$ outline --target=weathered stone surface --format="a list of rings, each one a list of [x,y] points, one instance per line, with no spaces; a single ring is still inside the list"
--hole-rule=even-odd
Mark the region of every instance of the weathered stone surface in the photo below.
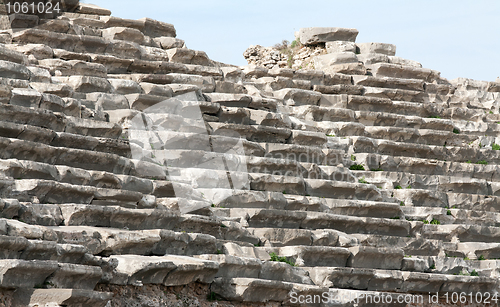
[[[362,54],[368,54],[372,53],[379,54],[384,54],[388,56],[394,56],[396,52],[396,46],[392,44],[376,43],[358,43],[355,45],[359,48],[359,52]]]
[[[334,41],[345,41],[354,42],[357,36],[358,32],[356,29],[338,28],[328,28],[303,28],[299,30],[299,38],[302,45],[308,45],[320,43],[324,43]]]

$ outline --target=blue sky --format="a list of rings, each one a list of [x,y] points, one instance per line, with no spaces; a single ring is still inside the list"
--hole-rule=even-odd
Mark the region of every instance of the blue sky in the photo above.
[[[396,55],[421,62],[424,67],[441,71],[443,77],[450,79],[461,77],[493,81],[500,75],[500,1],[422,0],[418,1],[396,0],[342,0],[309,0],[305,1],[285,0],[180,0],[176,1],[166,0],[86,0],[87,3],[92,3],[111,10],[114,16],[133,19],[148,17],[174,24],[177,31],[177,37],[185,40],[188,48],[205,51],[214,60],[237,65],[247,65],[242,54],[251,45],[271,46],[285,39],[293,41],[295,32],[304,27],[322,26],[355,28],[360,31],[356,42],[378,42],[391,43],[397,46]]]

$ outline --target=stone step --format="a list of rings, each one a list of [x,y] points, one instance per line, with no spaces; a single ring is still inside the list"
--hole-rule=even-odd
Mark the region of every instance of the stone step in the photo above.
[[[120,202],[137,203],[143,199],[143,193],[131,191],[126,191],[115,189],[98,188],[89,186],[76,185],[41,179],[20,179],[14,181],[10,192],[4,192],[4,195],[9,194],[22,201],[31,202],[37,200],[43,203],[67,203],[88,204],[100,201]]]
[[[440,224],[455,224],[476,225],[480,223],[485,226],[491,226],[500,227],[500,216],[495,212],[487,212],[479,210],[452,209],[431,207],[415,207],[405,206],[401,208],[405,219],[407,220],[420,221],[426,220],[428,222],[434,221],[438,220]]]
[[[295,228],[308,229],[331,229],[341,231],[350,234],[354,233],[377,234],[384,235],[407,236],[418,229],[413,227],[411,223],[407,221],[378,218],[355,217],[331,214],[319,212],[275,210],[276,209],[233,209],[215,208],[214,213],[219,216],[240,218],[242,221],[246,221],[250,227],[261,228],[267,228],[269,227],[291,229]],[[421,222],[413,222],[423,224]]]
[[[443,293],[462,292],[471,293],[495,291],[496,286],[496,282],[493,278],[470,276],[460,276],[441,274],[437,274],[414,272],[402,272],[394,270],[377,270],[361,268],[333,268],[318,267],[314,268],[309,268],[310,275],[314,282],[319,286],[341,288],[353,288],[359,290],[384,291],[395,291],[405,293]]]
[[[377,185],[383,185],[382,188],[387,189],[391,189],[398,186],[402,188],[420,189],[432,191],[439,191],[444,192],[453,191],[453,193],[478,194],[485,195],[496,195],[497,184],[484,179],[475,179],[464,177],[460,177],[441,175],[429,175],[411,174],[403,172],[375,171],[351,171],[358,180],[364,180],[368,182],[373,182]],[[320,166],[322,169],[324,166]]]
[[[470,260],[468,256],[460,257],[447,254],[445,257],[427,256],[407,256],[403,259],[402,270],[407,271],[427,273],[456,275],[490,277],[491,278],[497,278],[499,273],[497,268],[498,260]],[[467,253],[476,259],[476,256],[473,252]]]
[[[243,107],[229,107],[223,106],[218,113],[217,116],[220,122],[237,124],[248,125],[270,126],[275,127],[288,128],[292,128],[292,123],[289,117],[285,114],[276,113],[272,112],[268,112],[261,110],[256,110],[250,109]],[[214,99],[211,100],[214,102]]]
[[[103,242],[96,246],[91,236],[80,239],[92,254],[107,253],[131,253],[146,254],[152,252],[159,255],[166,250],[174,254],[175,250],[171,250],[171,245],[178,247],[180,253],[198,253],[196,246],[204,253],[214,253],[215,244],[214,237],[220,240],[232,240],[257,244],[260,240],[238,223],[227,219],[197,215],[176,215],[167,210],[137,209],[127,209],[114,207],[92,206],[61,205],[66,226],[56,226],[49,228],[56,232],[59,237],[59,243],[64,244],[72,243],[63,238],[71,236],[80,229],[102,237],[123,236],[122,242],[113,243],[108,247],[108,242]],[[173,231],[199,234],[186,236],[172,233]],[[159,229],[173,230],[159,233]],[[132,240],[126,239],[135,235],[136,239]],[[99,227],[113,227],[108,229]],[[141,239],[142,236],[149,239]],[[133,252],[137,249],[141,252]]]
[[[126,157],[131,157],[130,146],[128,142],[119,139],[99,138],[91,136],[84,136],[77,134],[62,132],[56,132],[52,130],[28,125],[24,125],[10,122],[0,121],[0,137],[15,138],[39,143],[49,145],[56,147],[61,147],[81,149],[99,152],[103,152],[120,155]]]
[[[398,65],[399,64],[379,63],[372,65],[368,66],[372,73],[374,77],[390,77],[406,79],[420,79],[430,83],[440,78],[440,73],[429,69],[413,67]]]
[[[2,259],[36,260],[40,260],[55,261],[59,263],[69,263],[78,264],[83,262],[88,253],[87,249],[81,245],[73,244],[59,244],[54,241],[35,239],[27,239],[22,236],[15,236],[1,235],[0,240],[3,247]]]
[[[258,228],[246,227],[249,231],[260,239],[259,246],[266,246],[277,247],[302,245],[307,246],[316,246],[339,247],[348,247],[357,244],[356,238],[340,231],[329,229],[320,229],[316,230],[300,229],[267,228]]]
[[[1,283],[2,288],[33,288],[36,286],[41,287],[49,276],[58,270],[58,265],[56,261],[32,260],[2,259],[0,262],[2,266]]]
[[[423,224],[420,230],[420,233],[423,238],[431,239],[435,239],[452,242],[457,239],[461,242],[484,242],[489,243],[498,242],[499,230],[500,228],[491,226],[471,225],[458,225],[454,224],[444,225],[427,225]]]
[[[171,255],[159,256],[118,255],[109,257],[109,261],[112,261],[118,264],[111,271],[106,273],[111,275],[110,280],[110,284],[142,286],[148,284],[159,284],[167,286],[175,286],[186,285],[193,282],[199,281],[205,283],[211,283],[219,268],[219,263],[214,261],[204,260],[192,257]]]
[[[3,122],[9,122],[24,125],[29,125],[35,127],[50,129],[57,132],[63,132],[86,136],[109,138],[116,139],[121,135],[122,131],[121,127],[116,124],[100,121],[71,117],[64,117],[49,110],[37,109],[33,109],[21,106],[1,104],[0,107],[0,120]]]
[[[306,272],[302,269],[285,263],[273,261],[263,261],[259,259],[240,257],[223,254],[211,255],[203,255],[195,256],[201,259],[219,262],[219,270],[215,277],[234,278],[258,278],[268,280],[274,280],[299,283],[311,285],[313,284]]]
[[[487,121],[492,123],[498,121],[495,114],[487,114],[484,109],[474,108],[470,108],[459,105],[458,106],[450,105],[447,102],[437,101],[432,94],[428,94],[429,99],[433,98],[432,103],[426,102],[417,102],[403,101],[394,95],[387,97],[378,94],[384,93],[381,88],[378,93],[375,88],[366,87],[373,93],[364,96],[356,95],[329,95],[323,94],[318,104],[313,104],[322,107],[328,107],[347,108],[356,111],[382,112],[410,116],[418,116],[424,118],[440,118],[458,120],[466,122],[471,120],[475,122],[483,121]],[[384,89],[387,94],[391,93],[391,89]]]
[[[364,165],[366,169],[377,170],[383,172],[403,172],[411,174],[426,175],[448,176],[451,172],[454,177],[464,177],[474,179],[485,180],[489,182],[495,182],[499,181],[495,172],[496,166],[472,163],[454,162],[444,161],[432,159],[398,156],[393,156],[374,154],[355,154],[355,163]]]
[[[363,76],[356,75],[352,77],[355,85],[359,85],[371,87],[400,89],[415,91],[425,91],[427,83],[422,80],[418,79],[405,79],[389,77],[385,77]],[[447,86],[448,92],[445,91],[439,92],[448,94],[450,88],[452,88]]]
[[[82,226],[59,226],[49,228],[55,233],[60,244],[76,243],[81,246],[88,248],[89,253],[102,256],[131,254],[140,255],[151,255],[162,256],[166,254],[191,255],[212,253],[216,253],[216,241],[214,237],[206,234],[196,233],[176,232],[164,229],[134,230],[111,228],[94,227],[81,225]],[[95,236],[102,238],[101,240],[96,240]]]
[[[49,288],[67,288],[78,289],[93,290],[97,284],[101,279],[103,273],[101,268],[94,266],[60,263],[58,269],[48,278],[44,282]]]
[[[15,306],[50,306],[56,304],[56,306],[87,306],[104,307],[112,299],[114,294],[110,292],[101,292],[89,290],[77,289],[38,289],[20,288],[15,291],[14,302]]]
[[[491,149],[475,148],[471,146],[466,147],[444,146],[427,145],[397,142],[388,140],[375,139],[364,137],[350,137],[353,141],[353,147],[356,153],[373,153],[385,155],[410,157],[431,159],[438,160],[450,160],[453,162],[463,162],[470,161],[470,157],[475,157],[475,161],[484,161],[485,164],[498,164],[499,161],[497,152]]]
[[[347,307],[360,306],[374,306],[382,301],[391,301],[393,306],[406,306],[406,303],[397,303],[398,294],[389,292],[380,293],[380,292],[333,288],[292,283],[249,278],[216,278],[212,285],[214,293],[223,298],[229,300],[252,302],[282,302],[292,306],[343,306]],[[427,297],[412,298],[415,301],[420,300],[422,301],[430,299]],[[407,299],[411,301],[412,297]]]

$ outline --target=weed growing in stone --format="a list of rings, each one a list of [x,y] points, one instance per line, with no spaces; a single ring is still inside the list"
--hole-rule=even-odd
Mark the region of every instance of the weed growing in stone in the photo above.
[[[365,169],[363,165],[353,164],[355,165],[351,165],[349,169],[352,170],[365,170]]]
[[[271,258],[270,261],[283,262],[288,264],[292,266],[295,266],[295,264],[294,262],[289,260],[285,257],[281,257],[277,255],[273,252],[272,252],[269,254]]]

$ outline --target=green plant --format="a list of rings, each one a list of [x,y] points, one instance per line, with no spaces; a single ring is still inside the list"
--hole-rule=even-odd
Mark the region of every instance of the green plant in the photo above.
[[[219,249],[217,249],[216,253],[218,254],[222,254],[222,251]]]
[[[282,193],[282,194],[286,194],[286,193],[285,189]]]
[[[478,259],[479,260],[486,260],[484,256],[482,255],[480,255]]]
[[[440,225],[440,221],[435,219],[432,219],[430,223],[430,224],[435,225]]]
[[[493,111],[489,111],[489,114],[493,114]]]
[[[481,161],[477,161],[476,164],[479,164],[486,165],[489,163],[485,160],[479,160]]]
[[[366,181],[364,175],[362,178],[358,180],[359,183],[368,184],[370,183]]]
[[[411,185],[409,185],[405,188],[407,189],[411,189],[412,188]]]
[[[432,264],[429,268],[429,269],[434,270],[436,268],[435,265],[436,264]]]
[[[216,293],[214,292],[209,292],[211,293],[207,294],[207,300],[210,301],[215,301],[216,299]]]
[[[371,171],[383,171],[383,169],[379,168],[375,168],[377,169],[371,169]]]
[[[474,269],[470,274],[470,276],[479,276],[479,273]]]
[[[401,189],[403,188],[399,185],[398,185],[393,188],[395,189]]]
[[[212,204],[211,207],[215,207],[215,204]]]
[[[429,222],[430,221],[426,220],[421,221],[425,224],[429,224]]]
[[[454,128],[453,131],[453,133],[458,134],[461,132],[456,128]]]
[[[465,256],[464,260],[470,260],[470,258],[466,257]]]
[[[402,200],[400,203],[400,206],[405,206],[405,204]]]
[[[411,258],[413,256],[409,255],[406,255],[403,257],[407,258]]]
[[[355,155],[351,154],[351,158],[350,156],[351,161],[356,161],[356,159]]]
[[[354,164],[352,165],[351,165],[349,169],[352,170],[365,170],[364,166],[362,165]]]
[[[441,119],[441,117],[436,115],[435,116],[431,116],[428,118],[432,118]]]
[[[452,215],[451,210],[447,210],[447,215]]]
[[[225,228],[226,228],[228,227],[224,224],[220,224],[220,227]]]
[[[289,260],[285,257],[281,257],[277,255],[273,252],[272,252],[269,254],[271,258],[270,261],[283,262],[288,264],[292,266],[295,266],[295,264],[294,262]]]
[[[331,137],[335,137],[335,135],[327,134],[326,135],[326,136]]]
[[[471,160],[467,160],[466,163],[470,163],[468,164],[472,163]]]
[[[293,43],[290,44],[290,48],[294,48],[300,44],[297,40],[297,39],[291,42]]]
[[[495,143],[493,143],[492,146],[492,150],[500,150],[500,145]]]

